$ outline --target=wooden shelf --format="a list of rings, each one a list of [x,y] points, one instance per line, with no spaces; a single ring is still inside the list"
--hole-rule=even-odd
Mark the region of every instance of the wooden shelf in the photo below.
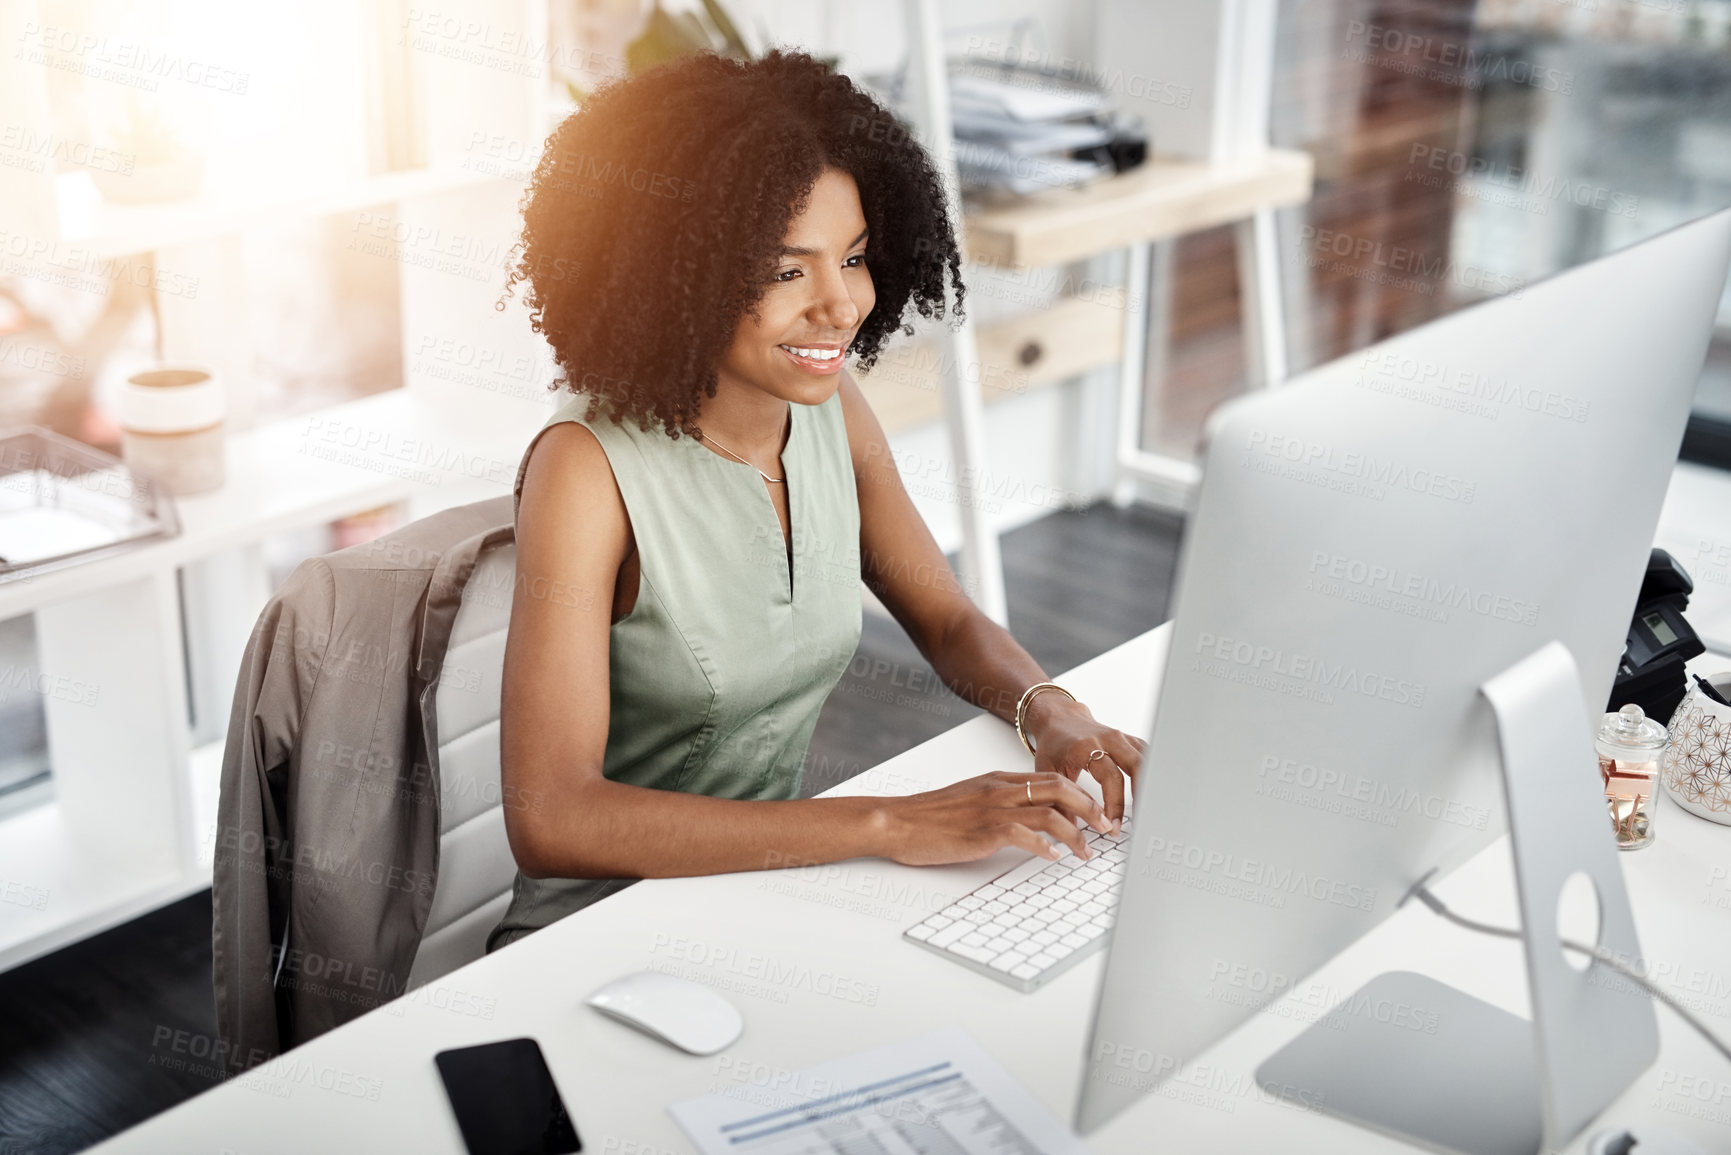
[[[1007,266],[1044,266],[1087,258],[1140,241],[1156,240],[1243,220],[1259,210],[1303,203],[1311,197],[1315,168],[1309,153],[1271,149],[1255,160],[1231,166],[1154,160],[1128,172],[1077,189],[1057,189],[1009,201],[971,204],[964,215],[968,258]]]
[[[1080,374],[1117,362],[1124,320],[1122,290],[1114,286],[1095,298],[1065,297],[1042,311],[979,327],[977,337],[981,366],[980,383],[983,400],[990,403],[1069,379]],[[857,382],[887,434],[942,418],[941,371],[947,368],[939,340],[930,339],[886,350],[871,373],[857,376]]]

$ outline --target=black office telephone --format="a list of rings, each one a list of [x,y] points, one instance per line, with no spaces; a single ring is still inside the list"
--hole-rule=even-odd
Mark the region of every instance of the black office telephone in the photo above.
[[[1682,615],[1694,584],[1682,566],[1665,550],[1653,549],[1627,637],[1625,652],[1619,664],[1607,709],[1610,713],[1631,702],[1639,705],[1648,716],[1666,724],[1687,691],[1685,663],[1706,649]]]

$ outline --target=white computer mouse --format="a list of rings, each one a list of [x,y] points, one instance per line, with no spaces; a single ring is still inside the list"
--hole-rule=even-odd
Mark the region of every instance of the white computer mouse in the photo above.
[[[692,1054],[707,1055],[720,1051],[739,1037],[744,1027],[741,1015],[726,999],[698,983],[651,971],[644,971],[621,977],[598,990],[587,999],[589,1005],[672,1046]]]
[[[1619,1127],[1599,1132],[1590,1139],[1587,1148],[1588,1155],[1706,1155],[1705,1150],[1693,1142],[1672,1132],[1644,1124],[1626,1128]]]

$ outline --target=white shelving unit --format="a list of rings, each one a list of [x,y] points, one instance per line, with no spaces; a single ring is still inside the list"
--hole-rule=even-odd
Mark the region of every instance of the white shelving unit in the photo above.
[[[67,677],[96,692],[43,697],[53,782],[51,801],[0,820],[0,971],[209,886],[223,741],[242,651],[270,591],[261,547],[266,539],[390,505],[412,517],[509,492],[523,449],[556,400],[539,386],[550,378],[550,359],[519,310],[495,312],[505,273],[460,276],[401,251],[397,265],[405,387],[252,428],[249,406],[232,398],[227,482],[219,492],[179,500],[180,535],[49,575],[0,585],[0,619],[34,613],[42,686]],[[200,278],[197,295],[157,295],[164,357],[211,363],[239,394],[250,393],[240,238],[248,230],[298,218],[386,210],[410,237],[486,237],[486,252],[509,250],[524,174],[494,175],[473,164],[472,141],[502,137],[538,145],[549,127],[546,66],[500,68],[400,39],[391,66],[415,74],[402,82],[423,102],[413,124],[426,165],[410,170],[302,181],[229,173],[193,200],[151,205],[103,204],[87,175],[0,169],[0,196],[20,213],[14,224],[61,264],[74,259],[82,268],[143,256]],[[548,22],[543,0],[459,0],[440,11],[460,27],[535,30],[543,46]],[[53,131],[45,67],[8,67],[0,77],[0,109],[41,138]],[[446,346],[487,351],[495,364],[534,365],[534,373],[474,381],[425,352]],[[0,9],[0,29],[16,44],[36,15],[29,1]]]
[[[0,618],[35,612],[42,673],[95,688],[95,695],[44,696],[56,788],[54,801],[0,821],[0,879],[41,903],[0,902],[0,969],[5,969],[208,885],[222,738],[198,745],[188,718],[188,649],[210,690],[201,715],[225,726],[242,648],[267,595],[259,546],[265,539],[382,506],[405,503],[412,518],[457,504],[507,494],[529,432],[516,428],[463,434],[461,464],[443,468],[350,451],[345,460],[318,455],[318,446],[340,447],[348,431],[391,431],[400,444],[451,445],[454,432],[451,411],[404,388],[269,425],[229,442],[229,481],[219,493],[180,500],[181,535],[43,578],[0,585]],[[183,616],[176,587],[177,572],[187,577],[187,606]],[[199,582],[223,592],[221,599],[198,597]],[[202,628],[209,646],[182,646]]]
[[[970,253],[1008,266],[1053,265],[1094,256],[1120,247],[1128,251],[1125,303],[1154,300],[1151,254],[1156,243],[1228,223],[1237,230],[1241,284],[1246,286],[1242,325],[1258,385],[1269,387],[1285,378],[1284,330],[1272,213],[1276,208],[1305,203],[1312,194],[1315,167],[1308,153],[1267,149],[1233,163],[1154,159],[1133,170],[1083,188],[1050,190],[1015,205],[970,215],[967,222]],[[1184,509],[1199,477],[1195,463],[1142,449],[1148,308],[1126,307],[1119,335],[1119,415],[1117,432],[1118,502],[1129,502],[1132,478],[1151,484],[1170,507]]]
[[[1055,189],[959,218],[967,257],[1017,269],[1083,260],[1117,250],[1125,251],[1125,303],[1149,301],[1156,288],[1154,245],[1202,229],[1231,223],[1236,231],[1245,345],[1255,385],[1270,388],[1288,375],[1274,210],[1308,201],[1315,176],[1309,155],[1267,147],[1267,117],[1275,12],[1273,0],[1100,0],[1107,10],[1099,47],[1120,75],[1190,79],[1201,95],[1194,109],[1138,108],[1152,123],[1156,156],[1141,167],[1080,189]],[[971,317],[938,337],[944,350],[941,389],[945,427],[958,478],[956,500],[962,529],[961,576],[981,609],[1002,624],[1007,614],[998,538],[970,485],[987,464],[978,340]],[[1185,508],[1199,478],[1195,463],[1142,449],[1148,312],[1127,307],[1118,333],[1119,397],[1113,498],[1127,505],[1141,481],[1163,505]],[[923,143],[940,161],[953,203],[958,204],[942,32],[936,0],[905,0],[910,116]]]

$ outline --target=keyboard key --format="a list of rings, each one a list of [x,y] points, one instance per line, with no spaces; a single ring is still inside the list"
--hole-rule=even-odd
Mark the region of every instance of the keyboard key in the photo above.
[[[1058,961],[1075,952],[1076,946],[1060,941],[1055,941],[1054,943],[1046,947],[1044,952]]]
[[[1033,956],[1029,961],[1033,965],[1042,969],[1048,968],[1058,961],[1058,957],[1046,952],[1042,952]]]
[[[992,916],[981,908],[976,910],[970,910],[964,917],[963,922],[977,926],[987,923],[991,920]]]
[[[1028,961],[1027,956],[1017,952],[1010,952],[992,960],[989,965],[994,969],[1008,972],[1015,967],[1022,965]]]
[[[987,901],[1000,897],[1005,892],[1004,888],[993,883],[987,883],[973,892],[974,896]]]
[[[974,910],[984,906],[984,900],[974,895],[968,895],[957,901],[956,905],[966,910]]]
[[[1024,963],[1011,970],[1009,973],[1014,977],[1025,980],[1035,978],[1040,972],[1036,967],[1030,964]]]
[[[954,920],[940,914],[931,916],[925,921],[925,925],[929,926],[935,931],[951,925]]]
[[[958,945],[970,947],[978,947],[983,946],[990,941],[988,936],[982,933],[975,931],[964,936],[960,939]]]
[[[906,932],[907,936],[918,941],[927,941],[935,934],[937,929],[921,923],[911,928]]]
[[[950,952],[972,961],[989,964],[995,956],[992,952],[979,947],[974,947],[961,944],[956,944],[950,948]]]
[[[945,928],[928,940],[931,945],[941,948],[946,948],[961,940],[970,928],[969,924],[961,923],[954,923],[949,927]]]
[[[1010,940],[1003,938],[1001,935],[993,938],[985,944],[985,948],[996,954],[1002,953],[1010,949],[1015,945]]]
[[[1009,909],[1009,905],[1000,899],[994,899],[986,902],[982,908],[988,912],[995,915],[1000,914]]]
[[[1091,924],[1078,929],[1077,933],[1091,941],[1106,933],[1106,928],[1097,924]]]
[[[1003,936],[1008,939],[1013,943],[1019,944],[1030,938],[1030,932],[1022,926],[1012,926],[1005,930]]]
[[[1042,946],[1046,946],[1059,941],[1059,936],[1051,931],[1043,929],[1035,932],[1031,937],[1031,941]]]
[[[1087,944],[1091,939],[1081,934],[1072,932],[1065,935],[1061,941],[1065,944],[1077,949]]]

